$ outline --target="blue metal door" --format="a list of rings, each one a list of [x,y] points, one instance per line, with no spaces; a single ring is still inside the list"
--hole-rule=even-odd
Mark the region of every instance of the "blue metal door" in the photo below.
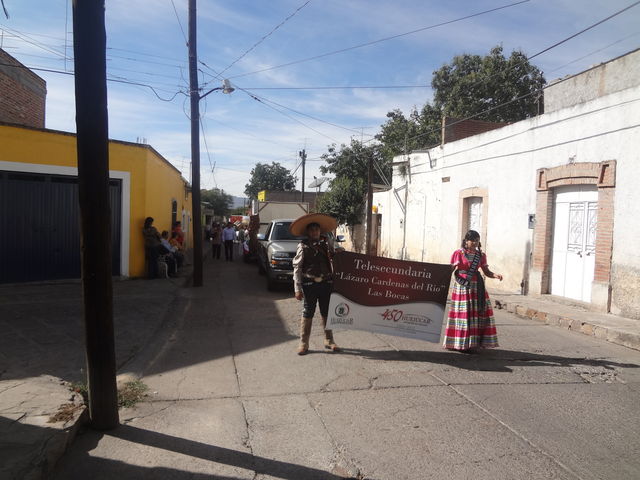
[[[57,175],[0,171],[0,253],[0,283],[11,283],[76,278],[80,278],[80,233],[77,177]],[[112,266],[114,275],[120,275],[121,201],[121,181],[110,180],[111,217],[113,261]]]

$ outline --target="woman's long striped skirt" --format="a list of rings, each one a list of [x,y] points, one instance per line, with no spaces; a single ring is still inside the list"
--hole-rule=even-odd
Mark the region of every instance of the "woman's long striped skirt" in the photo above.
[[[483,305],[479,304],[477,296],[477,282],[472,280],[468,287],[461,286],[456,281],[454,284],[443,346],[448,349],[461,350],[466,350],[478,347],[485,348],[493,348],[498,347],[497,335],[493,313],[488,293],[484,292],[485,300]]]

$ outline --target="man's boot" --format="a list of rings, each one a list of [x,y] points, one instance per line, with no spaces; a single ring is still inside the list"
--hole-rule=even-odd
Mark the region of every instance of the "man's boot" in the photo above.
[[[300,323],[300,344],[297,351],[298,355],[304,355],[308,353],[309,347],[309,339],[311,331],[312,323],[312,319],[308,318],[302,317]]]
[[[340,349],[335,342],[333,337],[332,330],[327,330],[326,325],[327,319],[322,317],[322,322],[325,334],[324,344],[325,348],[330,350],[333,352],[339,352]]]

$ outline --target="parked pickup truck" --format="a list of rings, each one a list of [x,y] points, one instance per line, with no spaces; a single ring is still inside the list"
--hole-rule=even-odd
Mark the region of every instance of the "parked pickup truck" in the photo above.
[[[269,222],[264,232],[258,234],[258,263],[259,273],[265,273],[267,288],[272,291],[277,284],[288,283],[292,283],[293,279],[293,268],[292,261],[295,256],[298,244],[302,237],[295,236],[290,233],[289,228],[294,219],[276,219]]]

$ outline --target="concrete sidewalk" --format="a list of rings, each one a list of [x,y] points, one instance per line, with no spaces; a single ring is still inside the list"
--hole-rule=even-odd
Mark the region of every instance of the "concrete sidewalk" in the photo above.
[[[543,296],[533,296],[492,294],[492,299],[497,309],[504,309],[519,316],[587,335],[640,351],[640,320],[637,320],[591,311],[580,305],[571,303],[563,299],[547,295]]]
[[[81,394],[72,391],[72,386],[85,384],[85,357],[81,283],[76,281],[58,283],[13,285],[0,286],[0,432],[0,479],[35,479],[46,477],[74,437],[78,429],[88,418]],[[180,296],[181,287],[189,280],[187,271],[183,270],[180,277],[171,279],[114,281],[114,323],[117,367],[119,372],[136,373],[143,364],[155,355],[155,347],[163,344],[176,318],[181,316],[182,302]]]

